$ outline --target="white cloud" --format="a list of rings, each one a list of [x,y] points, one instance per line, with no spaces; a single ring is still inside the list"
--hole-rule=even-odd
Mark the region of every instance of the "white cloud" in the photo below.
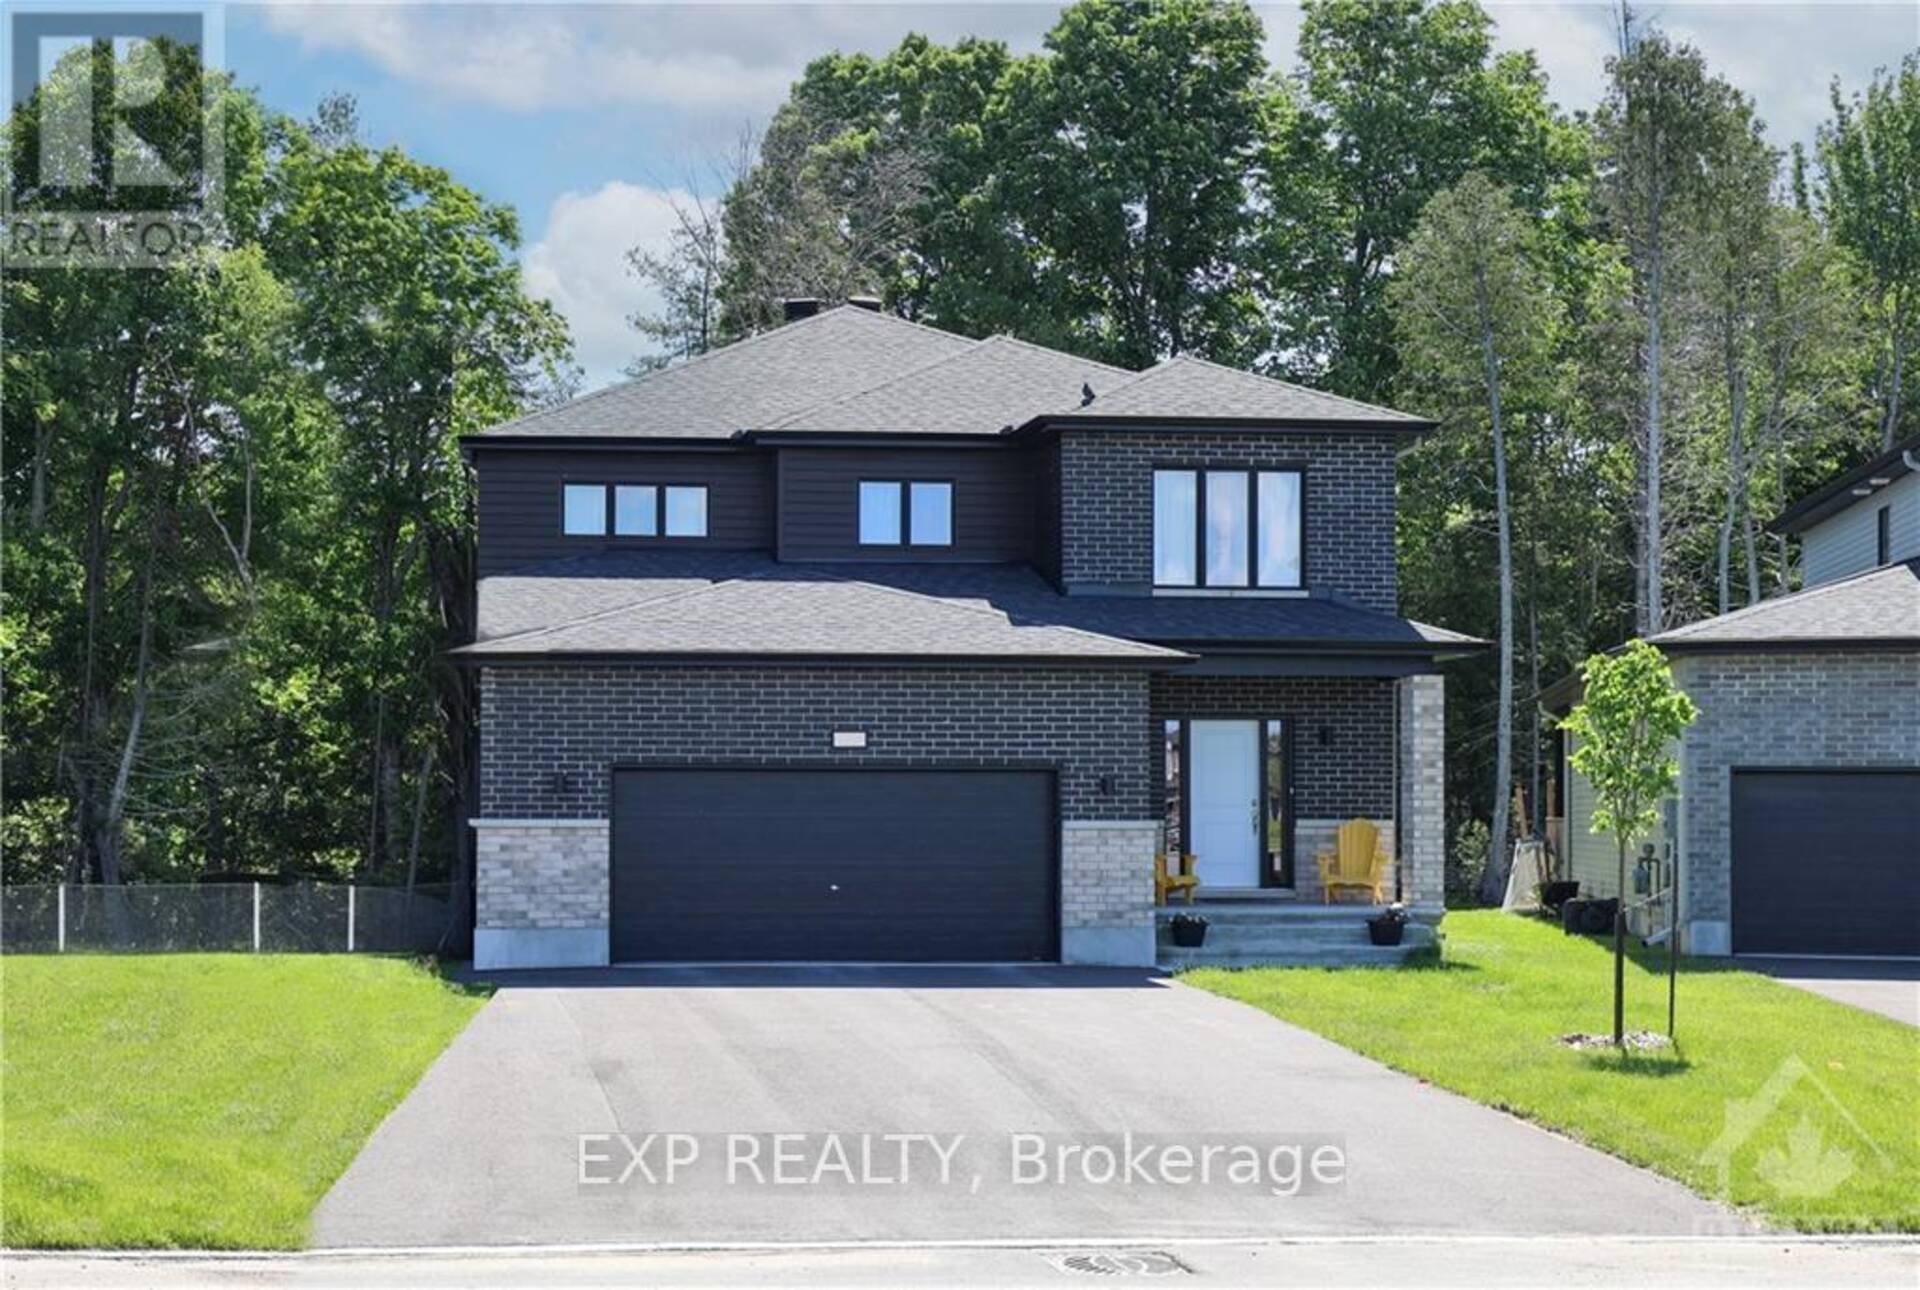
[[[391,75],[459,99],[517,111],[616,105],[662,106],[692,112],[764,115],[776,107],[809,60],[832,49],[882,52],[916,29],[944,41],[970,34],[1006,38],[1019,47],[1034,47],[1058,10],[1051,4],[554,4],[275,4],[265,8],[266,23],[310,49],[355,51]]]
[[[1605,60],[1616,51],[1611,0],[1580,3],[1559,3],[1540,0],[1497,0],[1487,6],[1496,23],[1495,43],[1502,50],[1532,50],[1547,77],[1551,96],[1565,110],[1591,109],[1600,101],[1606,86]]]
[[[576,359],[585,370],[587,389],[617,378],[643,344],[626,319],[636,311],[658,307],[658,296],[628,273],[625,252],[637,245],[663,252],[675,223],[673,203],[687,201],[687,194],[612,181],[591,192],[564,192],[551,204],[542,237],[528,248],[521,261],[527,294],[550,301],[568,321],[574,338]]]

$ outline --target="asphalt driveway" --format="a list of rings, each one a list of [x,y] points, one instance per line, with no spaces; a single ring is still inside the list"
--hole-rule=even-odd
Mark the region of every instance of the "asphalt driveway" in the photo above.
[[[595,1243],[1182,1238],[1468,1233],[1677,1235],[1742,1230],[1730,1214],[1675,1184],[1375,1064],[1250,1008],[1141,972],[1056,968],[659,968],[512,977],[372,1139],[316,1212],[317,1247]]]
[[[1920,1026],[1920,960],[1809,959],[1742,956],[1734,961],[1741,968],[1765,973],[1784,983],[1860,1009],[1875,1012],[1913,1026]]]

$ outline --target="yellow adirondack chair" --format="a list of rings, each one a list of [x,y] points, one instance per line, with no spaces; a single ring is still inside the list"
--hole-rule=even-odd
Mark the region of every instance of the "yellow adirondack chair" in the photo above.
[[[1361,891],[1369,894],[1373,903],[1383,903],[1383,881],[1389,857],[1379,841],[1379,831],[1371,821],[1355,818],[1338,827],[1335,850],[1320,850],[1318,858],[1325,903],[1333,904],[1336,893],[1344,891]]]
[[[1156,854],[1154,875],[1155,901],[1157,905],[1164,905],[1170,892],[1177,890],[1184,891],[1187,903],[1192,905],[1199,880],[1195,870],[1196,857],[1191,853],[1181,853],[1177,862],[1177,871],[1171,871],[1167,853],[1161,852]]]

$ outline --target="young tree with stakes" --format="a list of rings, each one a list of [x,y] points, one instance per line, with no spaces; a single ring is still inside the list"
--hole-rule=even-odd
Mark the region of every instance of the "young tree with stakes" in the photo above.
[[[1584,697],[1561,724],[1579,741],[1569,760],[1591,785],[1595,796],[1592,831],[1613,834],[1617,848],[1617,893],[1622,904],[1614,919],[1613,1043],[1624,1050],[1624,940],[1627,849],[1633,839],[1645,834],[1659,822],[1658,804],[1677,790],[1679,767],[1669,747],[1698,715],[1692,700],[1675,686],[1666,658],[1657,647],[1637,638],[1616,655],[1594,655],[1582,666]]]

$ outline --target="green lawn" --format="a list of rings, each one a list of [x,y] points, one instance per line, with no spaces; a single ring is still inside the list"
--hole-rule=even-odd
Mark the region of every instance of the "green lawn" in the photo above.
[[[1696,961],[1681,964],[1676,1050],[1622,1059],[1609,1050],[1578,1053],[1554,1042],[1565,1032],[1611,1030],[1610,947],[1516,915],[1476,910],[1448,915],[1441,962],[1396,970],[1201,969],[1183,975],[1185,982],[1249,1003],[1407,1073],[1540,1123],[1750,1210],[1765,1221],[1802,1230],[1920,1230],[1920,1031],[1747,973]],[[1665,959],[1657,954],[1627,965],[1628,1027],[1663,1031],[1666,1014]],[[1724,1181],[1713,1146],[1730,1142]]]
[[[0,958],[0,1238],[11,1247],[297,1247],[305,1243],[309,1213],[374,1129],[484,1001],[412,961],[375,957],[215,954],[115,956],[68,954]]]

